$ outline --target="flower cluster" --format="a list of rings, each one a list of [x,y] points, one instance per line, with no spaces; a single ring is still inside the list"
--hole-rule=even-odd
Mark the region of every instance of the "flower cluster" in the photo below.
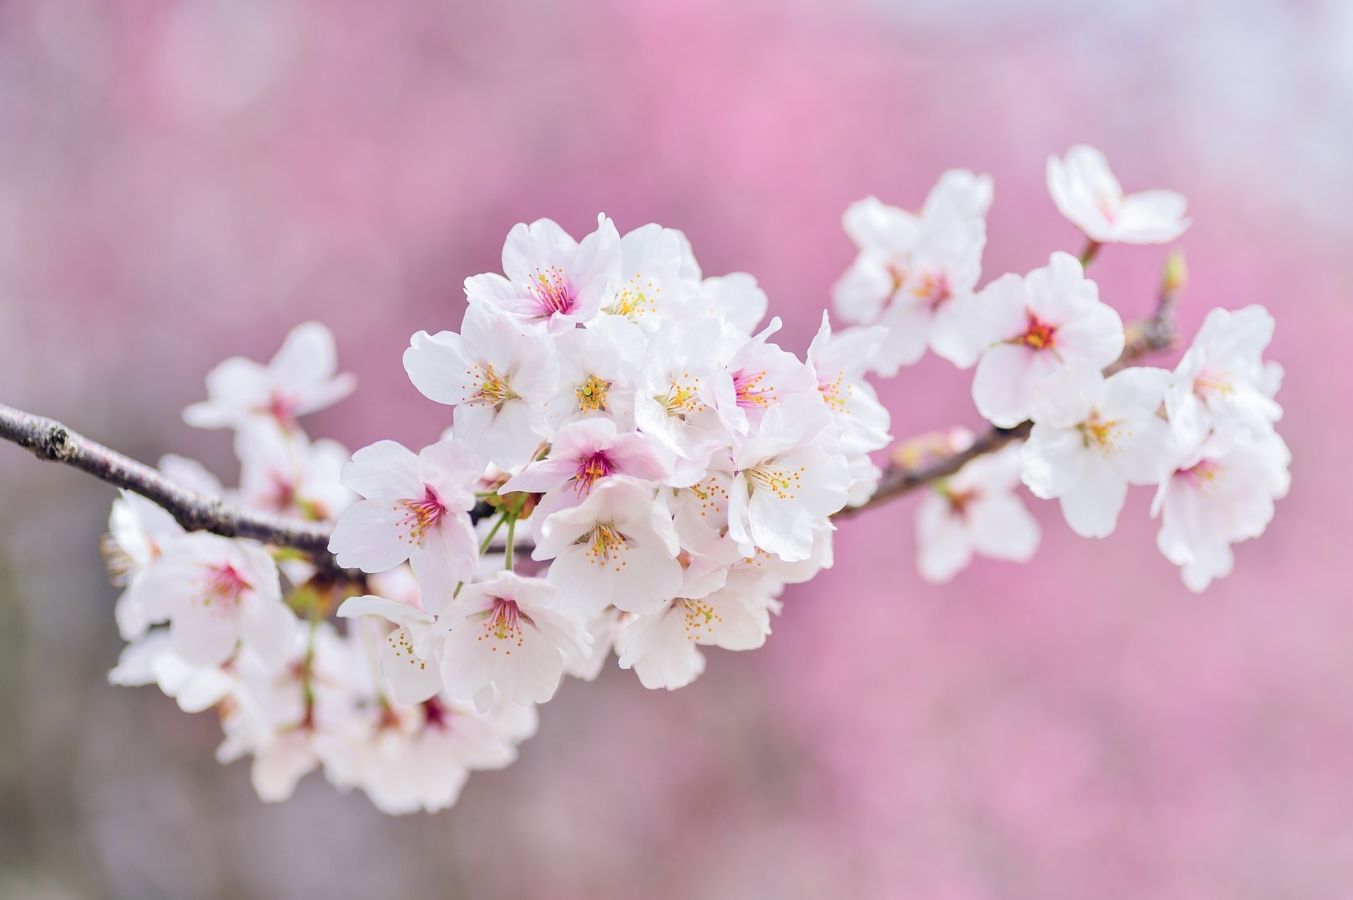
[[[231,491],[193,461],[166,456],[159,469],[181,486],[261,512],[328,525],[330,558],[203,532],[186,533],[166,511],[127,491],[114,503],[105,553],[123,591],[115,616],[128,645],[110,678],[118,684],[157,684],[187,711],[218,709],[226,737],[217,755],[224,761],[250,755],[259,796],[277,801],[317,767],[339,788],[358,787],[389,814],[450,806],[471,770],[507,766],[566,676],[594,680],[612,654],[648,688],[680,689],[704,671],[703,645],[743,651],[764,644],[783,589],[832,564],[833,514],[870,503],[883,475],[871,455],[890,444],[890,419],[865,375],[892,375],[930,351],[973,373],[972,400],[994,429],[981,439],[963,428],[907,442],[889,464],[928,489],[916,514],[919,572],[930,581],[950,580],[977,554],[1019,563],[1036,552],[1040,530],[1016,489],[1058,501],[1069,527],[1088,538],[1112,533],[1132,485],[1155,485],[1160,548],[1194,591],[1232,570],[1232,544],[1262,534],[1288,484],[1289,452],[1274,430],[1281,368],[1262,359],[1274,326],[1263,308],[1211,312],[1175,371],[1130,366],[1140,350],[1084,271],[1100,244],[1168,242],[1185,230],[1183,198],[1165,191],[1125,196],[1099,152],[1080,146],[1047,167],[1056,206],[1090,238],[1081,258],[1058,252],[1028,275],[1005,274],[979,287],[992,179],[961,170],[945,173],[917,215],[868,199],[850,206],[843,221],[860,252],[833,292],[846,329],[834,332],[826,312],[803,360],[771,341],[781,326],[751,275],[703,276],[683,233],[651,224],[621,236],[606,216],[579,242],[547,218],[511,229],[502,254],[502,273],[469,277],[460,331],[414,334],[402,361],[415,388],[448,409],[442,439],[417,451],[384,440],[352,453],[330,440],[310,441],[296,419],[346,397],[354,378],[338,373],[332,334],[313,322],[296,328],[269,365],[231,358],[208,374],[208,399],[184,411],[189,425],[233,429],[242,473]],[[1182,263],[1169,264],[1162,302],[1169,306],[1182,284]],[[916,476],[935,463],[945,475]]]
[[[978,411],[1000,430],[1032,426],[1024,444],[972,462],[952,478],[936,482],[917,512],[918,566],[927,580],[948,581],[976,554],[1022,562],[1036,552],[1039,526],[1013,492],[1021,481],[1037,498],[1058,499],[1067,524],[1080,536],[1105,537],[1114,530],[1131,484],[1157,486],[1152,515],[1162,515],[1158,544],[1165,557],[1181,566],[1185,585],[1198,592],[1233,568],[1231,544],[1261,535],[1288,486],[1290,453],[1272,427],[1282,414],[1274,398],[1283,374],[1278,364],[1261,359],[1273,333],[1274,321],[1262,307],[1212,311],[1174,373],[1145,366],[1114,371],[1128,341],[1122,322],[1083,270],[1102,242],[1157,243],[1173,240],[1187,228],[1184,198],[1170,191],[1150,191],[1126,197],[1101,152],[1079,145],[1047,165],[1048,188],[1059,210],[1085,233],[1090,241],[1081,259],[1056,251],[1047,265],[1023,276],[1005,273],[974,293],[986,234],[982,217],[991,201],[990,179],[964,171],[947,172],[931,193],[920,216],[883,205],[873,197],[851,206],[843,221],[860,254],[834,290],[838,312],[852,322],[885,326],[892,351],[875,357],[870,368],[885,375],[922,356],[926,345],[962,368],[976,364],[971,393]],[[963,452],[973,441],[972,433],[961,431],[928,441],[942,454]],[[1172,258],[1163,287],[1165,302],[1182,287],[1182,263]]]

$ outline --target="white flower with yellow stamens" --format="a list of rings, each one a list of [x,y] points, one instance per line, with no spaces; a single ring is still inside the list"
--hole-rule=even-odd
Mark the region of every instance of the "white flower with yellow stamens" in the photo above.
[[[1032,416],[1035,424],[1021,452],[1021,478],[1034,494],[1043,499],[1058,498],[1068,525],[1080,536],[1102,538],[1113,532],[1130,484],[1158,484],[1174,459],[1170,427],[1158,414],[1171,375],[1168,371],[1155,368],[1128,368],[1106,379],[1096,367],[1082,361],[1073,361],[1065,370],[1048,378],[1035,392]]]
[[[466,444],[454,439],[431,445],[417,455],[396,442],[383,441],[357,451],[342,473],[344,484],[366,498],[351,506],[337,522],[329,546],[340,565],[374,573],[389,570],[408,559],[421,586],[424,606],[434,612],[448,602],[458,583],[473,576],[478,556],[477,541],[467,513],[475,505],[474,488],[484,468],[480,459]]]
[[[581,505],[554,513],[543,521],[533,558],[539,560],[553,559],[548,577],[557,590],[555,606],[588,621],[610,604],[629,612],[652,613],[673,597],[681,583],[681,566],[676,558],[680,547],[668,511],[653,499],[653,489],[629,478],[615,477],[597,485]]]
[[[830,516],[845,505],[850,481],[848,466],[840,454],[839,433],[823,400],[815,394],[792,394],[769,409],[757,434],[747,439],[737,451],[729,504],[729,536],[737,542],[744,556],[751,556],[758,546],[791,562],[808,558],[813,548],[813,521]]]
[[[436,626],[445,633],[441,662],[442,681],[449,697],[474,701],[481,711],[491,708],[495,694],[509,703],[547,702],[553,695],[563,674],[564,657],[586,656],[592,640],[580,618],[554,607],[554,586],[540,578],[525,578],[504,570],[488,580],[463,587],[452,606],[442,613]]]
[[[551,341],[522,335],[508,317],[485,306],[471,306],[465,314],[461,333],[415,334],[403,358],[405,369],[418,391],[436,402],[454,405],[454,425],[458,438],[467,442],[490,462],[504,469],[515,469],[530,460],[547,433],[543,406],[555,392],[558,376],[557,362]]]

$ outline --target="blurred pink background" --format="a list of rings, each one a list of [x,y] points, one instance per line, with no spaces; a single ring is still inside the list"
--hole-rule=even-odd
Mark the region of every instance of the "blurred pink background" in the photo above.
[[[1155,548],[1146,490],[1133,493],[1117,533],[1102,543],[1075,538],[1053,504],[1031,502],[1045,529],[1042,550],[1028,567],[981,562],[942,589],[915,576],[911,498],[842,525],[835,569],[791,591],[766,650],[711,654],[708,672],[688,690],[653,694],[614,668],[595,685],[567,682],[513,768],[474,776],[453,811],[392,820],[311,775],[287,805],[265,806],[251,794],[246,765],[217,766],[215,716],[187,716],[153,689],[109,688],[103,678],[120,650],[97,546],[113,493],[106,486],[0,446],[0,898],[763,898],[920,898],[924,900],[1353,899],[1353,507],[1350,336],[1353,332],[1353,7],[1339,0],[1135,0],[1090,4],[1070,0],[445,2],[441,0],[12,0],[0,7],[0,401],[54,417],[150,462],[170,450],[199,457],[229,481],[237,473],[225,434],[189,430],[177,417],[217,360],[237,352],[265,360],[296,322],[326,321],[362,385],[354,398],[306,423],[354,448],[382,438],[427,442],[448,420],[406,382],[399,356],[413,330],[456,327],[464,276],[494,269],[510,225],[548,215],[580,235],[605,210],[624,231],[652,220],[687,231],[707,274],[753,272],[786,322],[783,344],[801,353],[852,250],[838,223],[846,204],[869,193],[914,209],[943,168],[966,166],[996,177],[984,280],[1081,244],[1043,191],[1044,159],[1080,141],[1103,148],[1129,191],[1164,186],[1187,194],[1194,225],[1181,241],[1193,275],[1182,314],[1189,335],[1210,307],[1265,303],[1276,316],[1294,484],[1265,538],[1239,547],[1236,574],[1194,597]],[[883,386],[899,437],[950,424],[978,425],[966,375],[930,358]],[[1125,319],[1147,311],[1166,248],[1106,248],[1092,271]]]

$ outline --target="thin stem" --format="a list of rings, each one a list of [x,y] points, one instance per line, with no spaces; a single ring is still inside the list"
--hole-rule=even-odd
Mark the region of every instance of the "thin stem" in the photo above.
[[[513,558],[514,554],[515,530],[517,519],[516,515],[510,515],[507,519],[508,525],[505,550],[505,570],[512,571],[514,567]]]
[[[1082,268],[1086,268],[1094,261],[1102,245],[1101,243],[1092,239],[1088,239],[1088,242],[1080,255],[1079,260]]]
[[[487,551],[493,538],[496,534],[506,519],[508,514],[504,512],[494,523],[479,547],[479,555],[484,555]]]

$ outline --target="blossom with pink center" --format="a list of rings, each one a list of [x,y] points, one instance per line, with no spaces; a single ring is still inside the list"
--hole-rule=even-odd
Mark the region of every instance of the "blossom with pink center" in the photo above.
[[[1278,363],[1261,359],[1274,332],[1274,320],[1262,306],[1253,305],[1234,312],[1220,309],[1210,311],[1177,368],[1165,400],[1171,423],[1184,446],[1193,446],[1205,439],[1211,430],[1228,431],[1237,430],[1258,435],[1272,430],[1273,424],[1282,417],[1282,410],[1274,397],[1281,383],[1283,371]]]
[[[721,406],[719,412],[729,430],[738,434],[745,434],[757,427],[769,408],[791,394],[813,394],[817,386],[812,369],[792,354],[766,339],[782,328],[781,320],[776,316],[761,332],[748,340],[733,354],[726,367],[732,381],[734,403]]]
[[[970,563],[974,554],[1011,562],[1027,562],[1037,549],[1040,537],[1039,525],[1015,493],[1020,481],[1020,446],[1011,445],[996,453],[975,459],[950,478],[934,484],[917,508],[916,527],[918,569],[923,579],[936,583],[947,582]],[[965,442],[972,443],[969,433]]]
[[[562,429],[556,437],[546,457],[530,464],[519,474],[512,477],[498,491],[503,494],[519,491],[546,495],[531,517],[538,534],[542,523],[554,512],[582,503],[600,481],[618,475],[626,476],[642,481],[656,481],[667,477],[669,470],[651,438],[636,432],[620,433],[610,419],[590,419],[576,422]]]
[[[341,483],[341,470],[352,459],[347,449],[336,441],[324,439],[313,442],[301,430],[285,431],[272,422],[266,420],[245,425],[236,431],[235,452],[241,463],[239,498],[249,506],[277,514],[315,521],[333,521],[357,499],[355,494]]]
[[[1090,146],[1076,145],[1069,150],[1064,160],[1051,156],[1047,164],[1047,187],[1059,211],[1093,241],[1100,243],[1152,244],[1169,242],[1180,236],[1190,223],[1184,216],[1187,204],[1184,197],[1173,191],[1153,190],[1126,196],[1102,152]]]
[[[251,420],[267,419],[288,430],[295,429],[297,417],[323,409],[347,397],[356,387],[356,377],[350,373],[338,373],[334,337],[325,325],[312,322],[297,326],[289,333],[282,346],[267,366],[241,357],[228,358],[207,375],[208,400],[190,405],[183,412],[185,423],[200,428],[239,428]]]
[[[878,401],[874,388],[863,378],[875,351],[888,337],[888,331],[881,327],[855,327],[833,334],[827,312],[824,311],[822,323],[808,350],[807,361],[815,374],[819,391],[840,431],[841,451],[845,456],[851,475],[848,502],[852,506],[865,502],[876,488],[881,472],[867,455],[891,443],[889,411]]]
[[[559,334],[592,320],[604,304],[610,302],[621,282],[620,237],[609,217],[599,215],[597,229],[578,243],[554,221],[544,218],[527,225],[519,222],[508,234],[501,259],[506,277],[491,273],[466,278],[465,291],[471,306],[484,305],[503,311],[527,333]]]
[[[1181,567],[1182,580],[1190,590],[1201,593],[1214,579],[1229,575],[1235,563],[1230,545],[1262,535],[1274,513],[1274,502],[1286,495],[1290,484],[1289,464],[1292,456],[1283,440],[1271,430],[1256,435],[1239,432],[1213,435],[1174,468],[1173,473],[1160,484],[1152,506],[1152,515],[1163,517],[1156,543],[1167,559]]]
[[[1113,532],[1130,484],[1159,484],[1175,455],[1169,424],[1158,414],[1171,373],[1152,367],[1128,368],[1105,379],[1099,369],[1081,361],[1075,361],[1042,383],[1036,391],[1032,415],[1034,426],[1022,449],[1022,480],[1035,495],[1043,499],[1058,498],[1068,525],[1080,536],[1102,538]]]
[[[854,262],[832,290],[837,311],[846,322],[888,326],[889,338],[880,345],[871,363],[884,376],[894,376],[900,367],[917,362],[929,345],[936,353],[962,367],[973,365],[981,348],[974,345],[963,309],[980,279],[981,257],[986,241],[985,216],[992,200],[991,178],[962,170],[946,171],[929,194],[920,216],[881,203],[874,197],[852,204],[843,217],[844,228],[860,250]]]
[[[489,461],[507,471],[529,462],[547,435],[545,404],[554,395],[558,382],[557,360],[550,340],[523,335],[505,315],[489,307],[473,304],[464,315],[461,332],[415,333],[403,359],[406,371],[416,388],[431,400],[454,406],[455,433]]]
[[[234,540],[198,531],[165,542],[159,558],[146,573],[138,588],[138,597],[150,622],[169,621],[172,647],[179,656],[192,665],[216,665],[231,657],[240,641],[268,665],[279,665],[290,649],[296,630],[296,619],[282,601],[278,572],[270,554],[252,541]]]
[[[552,697],[562,676],[565,655],[586,657],[591,640],[581,619],[553,607],[555,588],[544,579],[526,578],[503,570],[490,579],[465,586],[450,607],[440,615],[437,625],[445,634],[441,663],[442,680],[448,696],[474,702],[482,710],[491,707],[494,694],[510,703],[546,702]]]
[[[978,363],[971,391],[979,412],[996,426],[1010,428],[1030,417],[1036,387],[1075,359],[1101,370],[1118,359],[1126,343],[1120,315],[1099,300],[1097,284],[1084,278],[1081,263],[1067,253],[1055,252],[1048,266],[1033,271],[1025,278],[1010,273],[995,280],[980,293],[974,307],[986,332],[983,341],[987,346]]]
[[[653,488],[625,477],[615,476],[595,486],[581,505],[557,511],[544,520],[532,558],[538,560],[553,560],[547,577],[557,591],[554,605],[586,622],[610,605],[629,612],[654,612],[674,596],[682,580],[678,540],[666,508],[654,500]]]
[[[483,469],[481,459],[461,440],[448,440],[428,446],[417,455],[396,442],[382,441],[357,451],[342,473],[343,483],[364,497],[345,512],[335,527],[329,546],[341,566],[359,568],[367,572],[383,572],[408,560],[422,587],[424,604],[434,612],[449,600],[458,583],[473,576],[478,556],[477,541],[467,513],[475,504],[474,488]]]

